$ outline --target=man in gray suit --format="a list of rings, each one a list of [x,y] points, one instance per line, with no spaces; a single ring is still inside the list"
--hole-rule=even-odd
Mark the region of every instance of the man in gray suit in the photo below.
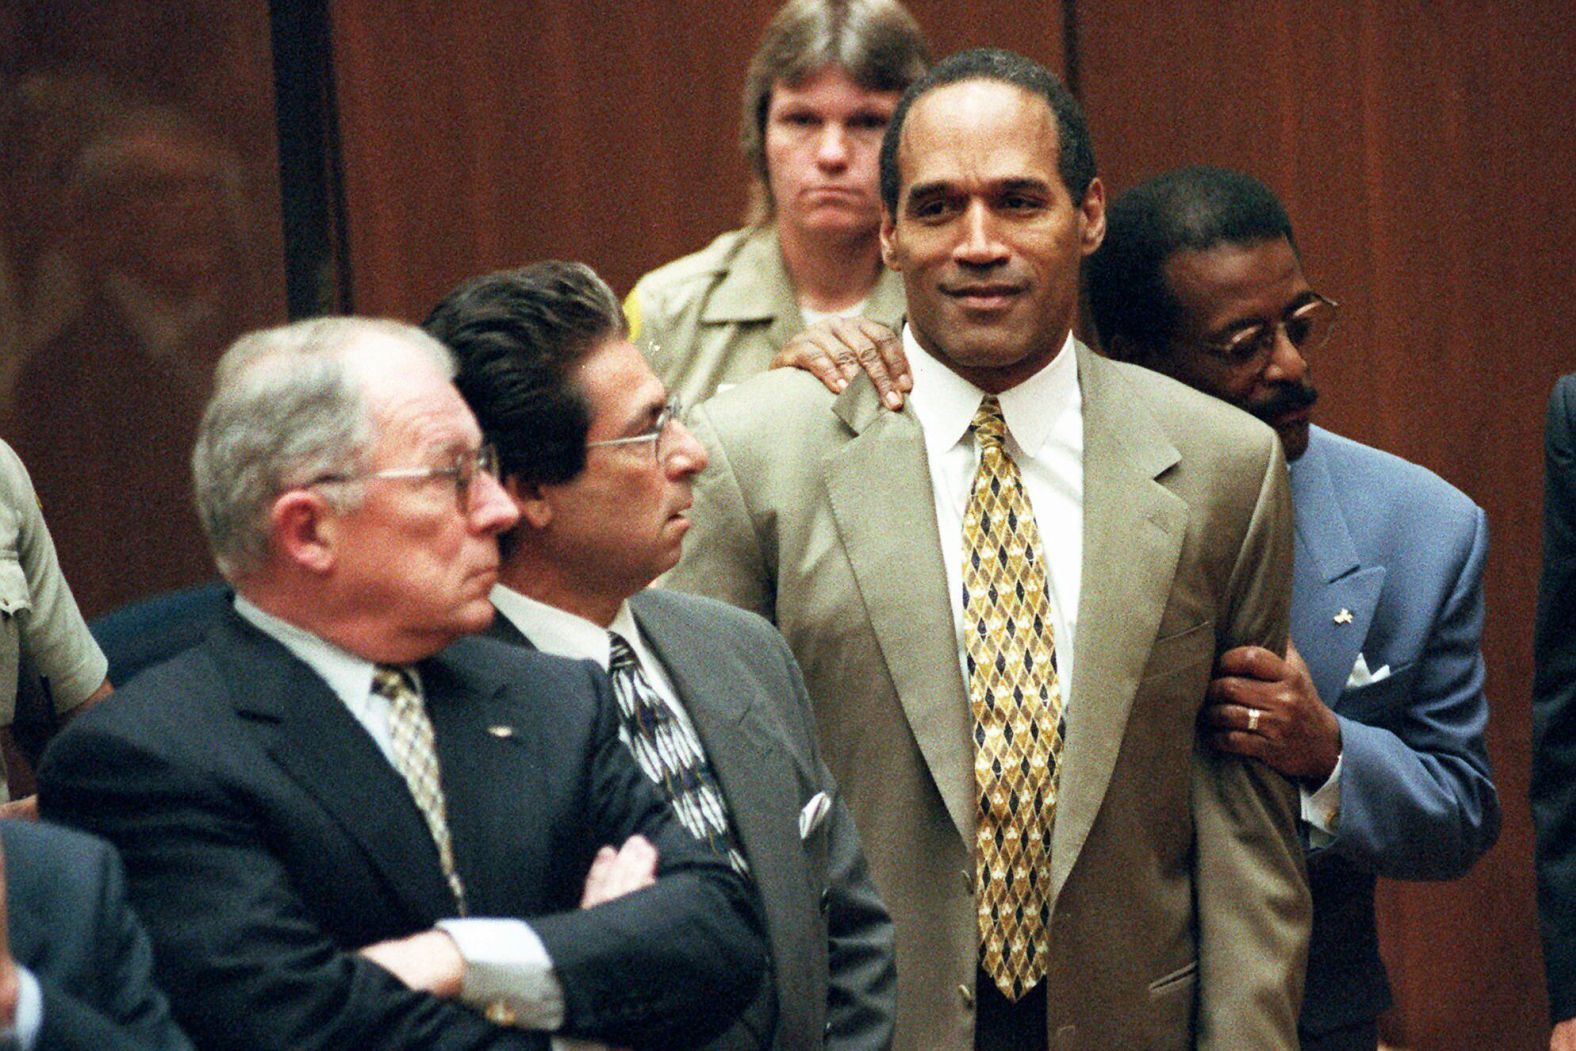
[[[425,328],[453,349],[460,363],[457,385],[498,453],[504,485],[520,510],[519,526],[501,537],[503,560],[495,592],[494,635],[557,654],[593,660],[611,672],[622,715],[621,736],[691,831],[755,879],[764,902],[772,957],[771,978],[751,1008],[714,1048],[879,1049],[890,1046],[896,996],[891,922],[870,880],[853,821],[816,749],[814,722],[799,669],[780,635],[759,618],[711,600],[645,589],[677,561],[686,530],[691,478],[707,466],[706,453],[677,417],[677,407],[628,336],[624,316],[607,285],[583,264],[548,262],[466,281],[433,310]]]
[[[936,1051],[976,1048],[1292,1048],[1310,916],[1291,785],[1260,763],[1204,750],[1194,729],[1216,656],[1240,644],[1285,652],[1292,538],[1285,460],[1270,428],[1156,373],[1099,359],[1071,337],[1081,263],[1104,235],[1104,195],[1078,105],[1049,71],[1005,51],[973,51],[949,57],[904,93],[882,146],[883,259],[904,277],[913,388],[903,412],[888,412],[862,375],[836,395],[797,369],[756,377],[704,404],[690,419],[712,462],[695,484],[694,534],[670,581],[773,617],[805,670],[826,755],[867,842],[873,876],[896,922],[900,1009],[895,1046]]]

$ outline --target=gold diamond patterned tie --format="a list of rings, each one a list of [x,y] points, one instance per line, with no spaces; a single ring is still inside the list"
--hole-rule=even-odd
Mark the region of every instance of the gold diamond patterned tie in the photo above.
[[[1004,449],[1005,422],[996,396],[985,397],[971,425],[980,449],[980,462],[964,513],[963,618],[974,738],[978,816],[976,849],[978,918],[982,967],[1009,1000],[1016,1002],[1045,975],[1047,960],[1051,830],[1056,804],[1056,770],[1062,746],[1061,698],[1054,661],[1054,646],[1043,547],[1018,467]]]
[[[442,870],[454,895],[459,914],[465,915],[465,898],[463,885],[455,865],[431,722],[425,711],[420,694],[407,669],[392,665],[377,665],[374,670],[373,691],[391,702],[389,726],[394,765],[406,782],[417,806],[423,815],[438,851]]]

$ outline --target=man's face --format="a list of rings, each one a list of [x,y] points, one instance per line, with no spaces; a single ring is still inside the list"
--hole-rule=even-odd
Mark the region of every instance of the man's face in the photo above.
[[[553,514],[544,535],[554,564],[566,571],[578,600],[611,606],[636,593],[677,563],[690,523],[685,513],[691,504],[691,480],[707,463],[706,451],[681,422],[672,419],[659,440],[588,448],[584,470],[568,483],[542,487]],[[667,392],[634,344],[620,337],[590,351],[574,369],[572,377],[588,400],[592,413],[587,442],[650,435],[667,401]]]
[[[872,237],[879,224],[878,158],[881,140],[900,94],[896,92],[867,90],[854,82],[840,66],[828,65],[792,85],[777,80],[772,89],[765,126],[765,151],[769,187],[780,225],[792,227],[802,234],[860,237]]]
[[[376,661],[408,662],[431,654],[461,635],[483,630],[491,622],[490,590],[498,575],[497,533],[514,525],[518,512],[495,478],[477,471],[462,506],[453,477],[367,479],[365,501],[354,510],[330,519],[335,542],[333,598],[352,627],[350,650]],[[364,466],[367,473],[402,468],[449,467],[458,456],[474,454],[483,439],[475,420],[450,381],[425,358],[390,339],[388,353],[377,361],[378,374],[368,379],[376,437]]]
[[[896,215],[885,217],[882,227],[883,256],[888,266],[904,274],[909,322],[922,346],[982,389],[999,392],[1020,383],[1053,359],[1069,333],[1077,306],[1081,260],[1098,246],[1104,232],[1104,190],[1096,179],[1081,202],[1073,200],[1058,173],[1059,151],[1056,119],[1046,100],[1012,85],[990,80],[971,80],[938,88],[920,97],[907,114],[897,155],[901,181]]]
[[[1155,365],[1185,383],[1236,405],[1277,429],[1288,459],[1297,459],[1307,448],[1311,410],[1317,395],[1310,380],[1308,364],[1282,328],[1277,329],[1274,348],[1265,361],[1233,365],[1200,345],[1225,342],[1241,330],[1262,325],[1273,325],[1316,297],[1290,245],[1283,236],[1254,242],[1178,252],[1167,261],[1162,271],[1182,313],[1167,352]]]

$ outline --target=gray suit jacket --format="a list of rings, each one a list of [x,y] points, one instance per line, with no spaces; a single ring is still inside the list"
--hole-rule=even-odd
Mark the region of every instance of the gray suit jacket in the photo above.
[[[1058,1048],[1292,1048],[1310,918],[1294,790],[1259,763],[1214,756],[1198,747],[1195,723],[1217,654],[1248,642],[1283,649],[1287,637],[1292,537],[1288,479],[1278,440],[1257,420],[1152,372],[1108,362],[1079,347],[1078,369],[1084,404],[1084,563],[1057,818],[1052,833],[1052,957],[1047,982],[1051,1044]],[[799,660],[816,706],[822,750],[860,826],[875,879],[896,923],[900,1007],[896,1047],[938,1051],[972,1049],[977,945],[974,875],[975,801],[970,720],[920,427],[910,412],[885,412],[868,380],[857,380],[835,398],[807,375],[785,370],[750,381],[699,408],[692,422],[713,460],[697,481],[693,535],[668,584],[729,600],[773,618]]]
[[[896,1006],[892,923],[871,881],[852,817],[817,749],[813,716],[799,669],[781,636],[761,619],[714,600],[669,592],[647,590],[629,601],[642,634],[661,662],[694,725],[720,783],[764,906],[774,982],[735,1026],[710,1046],[715,1051],[768,1047],[784,1051],[818,1048],[878,1051],[890,1046]],[[824,817],[802,838],[798,823],[802,809],[822,793],[831,804]],[[496,638],[530,643],[502,614],[490,630]]]

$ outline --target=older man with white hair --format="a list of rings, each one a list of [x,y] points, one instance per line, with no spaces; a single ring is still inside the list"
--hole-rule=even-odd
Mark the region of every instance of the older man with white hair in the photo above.
[[[196,648],[138,678],[104,717],[79,720],[48,755],[39,776],[44,813],[109,837],[125,855],[134,903],[150,929],[161,981],[199,1048],[547,1048],[552,1034],[646,1047],[694,1047],[726,1024],[754,991],[764,960],[755,902],[744,881],[685,832],[619,742],[608,683],[591,667],[462,636],[487,627],[498,563],[495,535],[517,519],[474,419],[453,387],[449,353],[418,330],[390,322],[326,318],[246,336],[225,354],[193,454],[197,503],[219,567],[236,591],[235,605]]]

